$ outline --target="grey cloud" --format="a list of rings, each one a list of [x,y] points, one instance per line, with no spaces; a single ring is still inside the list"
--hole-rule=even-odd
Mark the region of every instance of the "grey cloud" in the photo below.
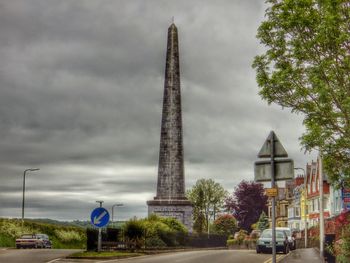
[[[0,216],[19,216],[22,176],[25,169],[39,166],[41,171],[28,175],[28,217],[46,217],[72,219],[84,219],[97,199],[104,198],[108,207],[115,201],[129,202],[121,212],[123,217],[146,216],[146,200],[155,194],[164,75],[166,39],[167,29],[173,15],[179,30],[186,180],[188,189],[200,178],[211,178],[222,183],[231,191],[242,179],[253,180],[253,165],[256,155],[270,131],[274,129],[297,166],[302,166],[311,159],[300,150],[298,139],[302,132],[302,116],[296,116],[276,106],[269,106],[260,100],[254,72],[250,65],[254,56],[261,50],[255,37],[257,27],[262,19],[265,6],[261,1],[163,1],[159,0],[141,1],[128,0],[114,1],[56,1],[19,0],[0,2],[0,138],[0,187],[1,199]]]

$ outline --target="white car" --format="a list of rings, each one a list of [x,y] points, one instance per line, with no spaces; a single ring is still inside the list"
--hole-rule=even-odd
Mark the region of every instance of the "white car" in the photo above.
[[[296,243],[295,239],[292,235],[292,232],[290,228],[286,227],[276,227],[276,230],[281,230],[285,231],[288,237],[289,246],[290,250],[295,250],[296,248]]]

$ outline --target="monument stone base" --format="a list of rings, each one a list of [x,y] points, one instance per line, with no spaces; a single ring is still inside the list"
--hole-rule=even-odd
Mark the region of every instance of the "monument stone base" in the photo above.
[[[148,215],[155,214],[161,217],[168,217],[175,218],[185,225],[189,232],[192,232],[193,227],[192,218],[193,206],[189,200],[166,200],[157,199],[153,200],[147,201],[148,209]]]

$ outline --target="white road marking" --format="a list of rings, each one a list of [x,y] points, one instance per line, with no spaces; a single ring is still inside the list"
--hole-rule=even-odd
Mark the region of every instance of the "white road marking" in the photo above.
[[[52,263],[60,260],[62,258],[58,258],[47,262],[45,263]]]

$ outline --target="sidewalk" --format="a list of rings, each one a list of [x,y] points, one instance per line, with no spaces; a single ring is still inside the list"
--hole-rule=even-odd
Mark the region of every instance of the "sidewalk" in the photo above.
[[[320,257],[319,253],[316,249],[312,248],[308,248],[306,249],[297,249],[290,252],[284,259],[279,262],[282,263],[299,263],[303,262],[312,263],[320,263],[324,262]]]

